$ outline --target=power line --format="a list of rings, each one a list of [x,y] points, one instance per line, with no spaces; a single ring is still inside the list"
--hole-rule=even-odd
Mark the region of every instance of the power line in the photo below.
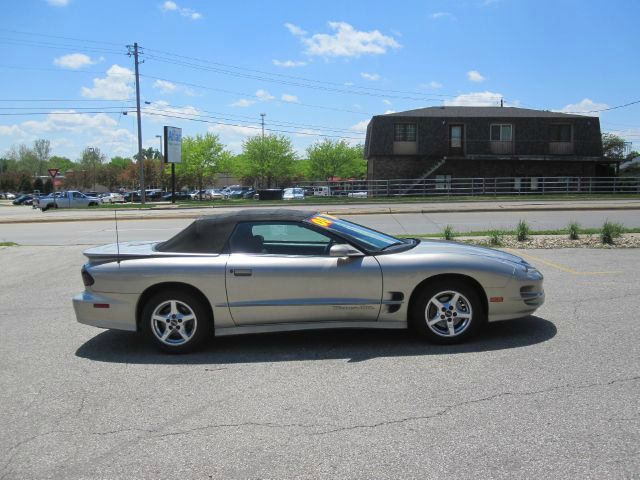
[[[153,108],[171,113],[175,113],[193,115],[207,118],[253,124],[255,123],[255,116],[251,116],[237,115],[210,111],[191,106],[178,105],[174,105],[166,103],[159,104],[150,102],[145,102]],[[315,128],[332,131],[353,134],[353,130],[344,128],[339,128],[332,126],[291,122],[276,120],[271,120],[269,124],[277,126],[297,128]],[[198,112],[210,113],[214,115],[203,115],[199,113],[180,112],[174,111],[180,109],[188,109],[192,108]],[[171,109],[175,109],[173,112]]]
[[[142,77],[159,80],[206,90],[215,91],[235,95],[255,98],[259,100],[263,100],[258,96],[253,94],[227,90],[186,82],[180,81],[144,74],[140,74]],[[359,115],[372,116],[373,114],[364,112],[330,107],[320,105],[308,104],[300,102],[287,102],[273,98],[272,101],[282,104],[293,105],[337,111],[357,114]]]
[[[261,131],[261,126],[252,126],[229,123],[189,117],[188,114],[180,115],[167,114],[163,111],[157,111],[158,113],[148,108],[144,108],[143,111],[150,115],[152,115],[167,118],[172,118],[198,122],[204,123],[238,127]],[[337,138],[344,139],[363,140],[363,137],[350,137],[317,133],[312,133],[299,131],[295,131],[276,129],[265,127],[266,131],[281,133],[319,137]]]
[[[121,44],[110,42],[79,38],[47,34],[32,32],[28,32],[19,30],[9,29],[0,28],[0,31],[3,31],[12,33],[16,33],[21,35],[36,36],[68,40],[84,42],[112,45],[115,46],[122,46]]]
[[[91,111],[72,112],[50,111],[21,112],[11,113],[0,112],[0,116],[15,116],[38,115],[73,115],[96,114],[100,113],[109,114],[120,114],[124,112],[116,111],[93,110]],[[129,110],[125,113],[131,113],[135,112],[135,110]]]
[[[298,87],[305,88],[327,92],[366,96],[378,98],[388,98],[406,100],[440,102],[441,99],[430,98],[427,96],[412,96],[393,94],[385,94],[372,92],[310,84],[297,81],[281,80],[253,74],[243,73],[235,73],[224,69],[202,66],[183,61],[173,60],[146,54],[145,58],[151,59],[163,62],[195,69],[207,71],[235,77],[244,78]]]
[[[562,112],[565,113],[578,114],[593,113],[597,113],[601,112],[614,110],[627,107],[635,104],[639,104],[640,100],[636,100],[622,105],[619,105],[612,107],[587,111],[573,112]]]
[[[302,81],[309,83],[314,83],[330,85],[343,88],[345,85],[337,82],[323,81],[299,76],[270,72],[229,64],[178,54],[150,48],[145,49],[149,52],[155,52],[170,56],[177,57],[181,62],[185,59],[207,64],[215,65],[221,67],[230,68],[264,75],[287,78]],[[358,85],[350,85],[349,88],[375,91],[383,93],[404,94],[414,95],[420,93],[415,91],[394,90]],[[453,98],[459,95],[430,93],[429,96],[444,97],[449,97]]]
[[[122,51],[115,51],[117,50],[98,47],[85,46],[68,44],[59,44],[47,42],[29,41],[0,37],[0,43],[18,46],[22,46],[44,48],[63,50],[78,49],[94,52],[101,53],[124,54]]]

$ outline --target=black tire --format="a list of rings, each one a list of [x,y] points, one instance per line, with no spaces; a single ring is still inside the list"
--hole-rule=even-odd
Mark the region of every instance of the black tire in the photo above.
[[[416,332],[431,342],[441,344],[452,344],[464,342],[475,335],[487,321],[480,295],[476,288],[463,281],[457,280],[446,280],[442,282],[433,282],[425,284],[415,293],[416,297],[412,303],[409,321],[410,327]]]
[[[189,291],[181,290],[166,290],[154,294],[146,303],[142,311],[141,320],[141,330],[149,341],[158,348],[165,352],[178,354],[190,352],[198,348],[213,337],[213,321],[209,311],[198,296]],[[187,320],[183,322],[181,316],[187,318],[190,313],[194,315],[195,321]],[[168,317],[165,321],[166,325],[162,321],[154,320],[154,312],[157,318]],[[164,341],[160,338],[165,333],[169,334]],[[173,302],[175,302],[174,314],[172,312]],[[187,340],[182,333],[189,335]]]

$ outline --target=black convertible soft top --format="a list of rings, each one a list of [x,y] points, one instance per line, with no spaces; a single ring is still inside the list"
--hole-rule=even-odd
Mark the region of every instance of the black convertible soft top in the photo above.
[[[229,237],[239,222],[282,221],[299,222],[314,215],[318,211],[283,209],[250,208],[234,212],[224,213],[200,217],[183,230],[168,240],[156,246],[156,251],[186,253],[222,253]]]

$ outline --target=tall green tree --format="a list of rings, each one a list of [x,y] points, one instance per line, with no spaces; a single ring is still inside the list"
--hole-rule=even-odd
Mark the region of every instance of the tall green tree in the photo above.
[[[289,138],[284,136],[270,135],[263,137],[257,136],[246,139],[243,143],[243,153],[236,158],[234,173],[243,178],[255,182],[257,186],[269,188],[285,182],[293,176],[295,168],[296,154]]]
[[[96,147],[88,147],[83,150],[80,162],[80,168],[82,175],[82,188],[86,188],[89,186],[95,188],[100,167],[107,157]]]
[[[176,165],[176,176],[180,178],[181,183],[195,185],[198,190],[202,190],[208,183],[213,181],[215,174],[223,169],[225,163],[230,155],[229,152],[225,151],[224,146],[220,143],[218,135],[207,133],[203,135],[197,135],[193,137],[188,136],[182,138],[182,162]]]
[[[43,139],[38,139],[34,141],[32,150],[38,162],[37,175],[42,176],[46,174],[46,170],[47,164],[51,156],[51,145],[49,140]]]
[[[344,178],[361,177],[366,173],[366,162],[363,157],[363,149],[361,145],[351,146],[344,140],[337,140],[325,139],[312,145],[307,149],[308,161],[308,176],[313,179],[317,179],[326,180],[332,177],[340,177]]]
[[[603,153],[604,157],[611,159],[623,159],[625,150],[625,140],[617,135],[608,133],[603,133],[602,135]]]
[[[67,170],[72,170],[78,166],[68,158],[63,156],[51,156],[48,162],[47,168],[58,168],[63,175]]]
[[[116,156],[111,158],[110,163],[119,168],[123,170],[127,168],[127,166],[133,163],[132,159],[127,157]]]

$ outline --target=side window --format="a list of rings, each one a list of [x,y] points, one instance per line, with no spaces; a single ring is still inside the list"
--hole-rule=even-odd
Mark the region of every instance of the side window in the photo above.
[[[73,194],[73,198],[82,198],[85,196],[83,195],[79,192],[74,192]]]
[[[306,255],[310,256],[327,255],[332,241],[331,237],[296,223],[280,222],[248,222],[238,224],[230,238],[229,243],[231,253],[256,253],[282,255]]]

